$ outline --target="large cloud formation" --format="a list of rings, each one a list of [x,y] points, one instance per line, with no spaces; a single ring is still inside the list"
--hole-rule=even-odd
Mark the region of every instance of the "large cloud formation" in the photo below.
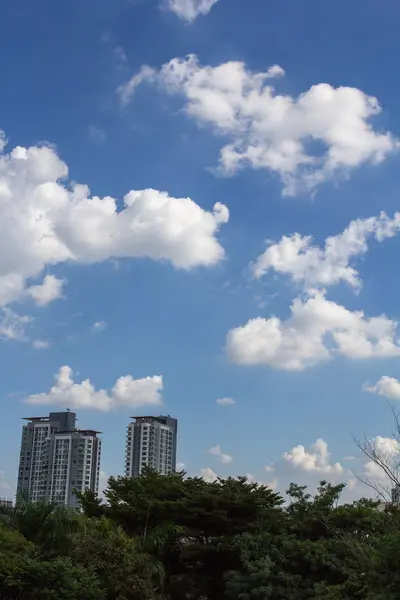
[[[321,438],[318,438],[308,451],[303,445],[296,446],[289,451],[283,454],[283,459],[293,466],[294,468],[308,472],[313,472],[321,475],[341,474],[343,471],[343,467],[339,462],[333,463],[330,462],[330,455],[327,442]]]
[[[400,381],[395,378],[387,376],[382,376],[376,384],[372,385],[370,383],[366,382],[363,387],[364,391],[377,394],[383,396],[392,400],[400,400]]]
[[[400,230],[400,213],[395,213],[394,217],[390,218],[383,212],[377,217],[352,220],[342,233],[326,238],[324,248],[313,245],[311,236],[303,236],[298,233],[288,236],[283,236],[279,242],[270,244],[264,253],[258,257],[252,267],[254,277],[258,279],[271,270],[291,277],[292,281],[303,285],[305,289],[320,286],[326,287],[345,282],[356,289],[360,288],[361,282],[357,270],[351,265],[351,261],[367,252],[369,239],[374,239],[381,242],[398,234]]]
[[[159,261],[168,261],[175,267],[181,269],[215,265],[224,257],[224,251],[215,237],[220,225],[228,221],[229,215],[227,207],[220,203],[216,203],[212,213],[204,210],[190,198],[173,198],[166,192],[150,189],[128,192],[121,203],[109,196],[102,198],[91,195],[87,186],[67,183],[68,167],[50,146],[15,147],[8,155],[4,153],[6,142],[4,134],[0,138],[0,294],[0,307],[29,295],[41,306],[62,295],[63,281],[48,274],[42,281],[31,286],[32,279],[40,277],[45,269],[67,261],[83,264],[89,264],[115,258],[133,258],[146,257]]]
[[[298,298],[294,300],[291,309],[291,315],[286,321],[276,317],[251,319],[246,325],[228,331],[226,347],[228,354],[233,362],[246,365],[267,365],[278,369],[293,370],[301,370],[329,359],[336,354],[356,359],[400,356],[400,347],[395,339],[397,323],[383,316],[368,318],[360,311],[350,311],[340,304],[327,300],[322,292],[316,292],[305,300]]]
[[[104,411],[108,411],[122,406],[132,408],[151,405],[158,405],[162,404],[161,392],[163,388],[163,380],[162,376],[147,377],[135,380],[131,375],[119,377],[111,391],[101,389],[96,390],[91,381],[87,379],[79,383],[74,382],[72,369],[68,366],[62,366],[55,377],[55,383],[49,392],[30,395],[26,400],[27,404],[59,406],[80,409],[90,409]]]
[[[169,94],[180,95],[183,99],[185,112],[199,123],[209,125],[216,134],[228,139],[228,143],[222,147],[219,160],[220,170],[226,174],[233,174],[245,166],[272,171],[280,177],[284,185],[284,194],[293,195],[301,191],[311,191],[337,174],[345,175],[352,169],[366,163],[378,164],[400,144],[391,133],[375,131],[370,120],[382,111],[378,100],[359,89],[350,87],[336,87],[320,82],[296,97],[277,93],[270,80],[284,76],[284,70],[276,65],[264,72],[252,73],[243,62],[231,61],[215,66],[202,66],[196,55],[189,55],[185,58],[174,58],[158,70],[145,66],[117,90],[122,102],[127,105],[134,96],[137,86],[144,81],[156,82]]]

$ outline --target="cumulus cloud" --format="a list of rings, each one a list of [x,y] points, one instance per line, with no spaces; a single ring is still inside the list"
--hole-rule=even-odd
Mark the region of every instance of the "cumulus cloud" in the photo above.
[[[212,8],[219,0],[166,0],[166,7],[184,21],[191,23],[199,16],[208,14]]]
[[[307,487],[310,494],[315,494],[321,481],[325,480],[334,485],[343,483],[347,485],[340,499],[344,502],[350,502],[365,496],[369,497],[373,495],[370,489],[363,485],[355,478],[354,473],[332,457],[327,441],[319,437],[315,442],[308,446],[300,444],[283,453],[280,458],[268,465],[267,473],[273,472],[274,490],[278,492],[284,496],[291,483]]]
[[[207,468],[201,468],[199,473],[199,477],[201,477],[207,482],[211,483],[217,480],[218,478],[217,474],[209,467],[205,467]]]
[[[278,273],[289,275],[294,282],[302,284],[306,288],[320,286],[332,286],[342,281],[357,289],[361,284],[358,272],[350,264],[351,259],[365,254],[368,249],[367,240],[372,237],[380,242],[397,234],[400,229],[400,213],[396,213],[391,220],[383,211],[379,216],[365,219],[357,219],[351,222],[343,232],[335,236],[329,236],[326,240],[323,248],[313,245],[312,236],[303,236],[298,233],[288,236],[283,236],[279,242],[270,244],[264,253],[260,255],[252,266],[253,273],[255,278],[262,278],[268,271],[273,270]]]
[[[354,477],[352,473],[346,469],[338,462],[334,461],[328,448],[328,443],[320,437],[309,447],[298,445],[283,453],[280,458],[263,468],[263,472],[258,475],[253,473],[245,473],[248,481],[270,487],[284,496],[291,482],[308,486],[311,494],[315,492],[321,480],[327,480],[334,484],[347,482]],[[352,498],[360,497],[363,492],[358,489],[351,494]],[[266,478],[265,473],[270,474],[270,479]]]
[[[308,446],[302,444],[296,445],[259,471],[253,470],[244,474],[249,482],[269,487],[284,496],[291,483],[307,487],[310,494],[315,494],[322,480],[328,481],[333,485],[344,483],[346,487],[341,496],[341,502],[351,502],[362,497],[376,498],[379,493],[388,497],[393,483],[379,466],[373,461],[365,458],[363,454],[353,457],[355,473],[333,458],[327,441],[319,437],[315,442]],[[399,468],[400,445],[395,439],[378,436],[368,442],[388,464],[393,473],[400,477]],[[218,477],[211,468],[201,469],[200,475],[209,481],[213,481]]]
[[[220,445],[211,448],[208,452],[212,455],[217,457],[219,461],[223,464],[229,464],[233,461],[233,457],[229,454],[223,453]]]
[[[267,169],[277,174],[284,183],[284,195],[293,195],[302,191],[310,192],[337,174],[347,175],[351,170],[365,163],[378,164],[400,145],[391,133],[375,130],[371,120],[382,112],[378,100],[356,88],[342,86],[336,88],[326,83],[318,83],[297,97],[277,93],[270,80],[284,75],[284,70],[276,65],[264,72],[252,73],[243,62],[228,62],[215,66],[202,66],[196,55],[189,55],[185,58],[174,58],[156,71],[146,66],[125,85],[124,98],[125,104],[131,100],[137,86],[145,80],[155,81],[168,93],[183,96],[185,112],[200,124],[208,124],[214,132],[229,141],[220,151],[219,170],[230,176],[246,165],[256,169]],[[311,142],[317,142],[319,150],[315,150]]]
[[[316,292],[304,301],[300,297],[294,300],[291,309],[291,315],[286,321],[274,316],[267,319],[259,317],[251,320],[243,326],[229,330],[227,337],[226,348],[228,355],[233,362],[245,365],[267,365],[278,369],[301,370],[329,359],[336,355],[340,355],[355,359],[399,356],[400,350],[396,337],[397,323],[383,316],[367,318],[362,311],[352,312],[341,305],[326,299],[323,292]]]
[[[27,292],[34,300],[38,306],[45,306],[51,302],[57,299],[62,297],[63,290],[63,286],[65,282],[63,279],[59,279],[52,275],[47,275],[43,280],[43,282],[39,285],[35,285],[28,288]]]
[[[176,471],[179,472],[185,469],[185,463],[181,462],[177,462],[176,467]]]
[[[318,438],[308,451],[303,445],[294,446],[290,451],[283,454],[283,459],[292,465],[295,469],[317,473],[321,475],[336,474],[340,474],[344,471],[342,465],[338,462],[334,463],[330,463],[330,455],[327,442],[321,438]]]
[[[84,408],[103,411],[107,411],[121,407],[137,408],[142,406],[157,405],[162,404],[161,392],[163,388],[163,376],[154,376],[135,380],[131,375],[119,377],[111,391],[101,389],[97,391],[89,379],[87,379],[79,383],[74,383],[72,368],[63,365],[55,377],[55,384],[48,392],[30,395],[26,400],[27,404],[42,405],[67,406],[71,408]]]
[[[346,487],[341,498],[341,502],[351,502],[362,497],[377,498],[377,492],[384,491],[387,497],[393,484],[381,468],[362,454],[353,457],[354,472],[333,458],[327,441],[321,437],[309,445],[297,444],[260,470],[254,470],[254,463],[251,471],[244,474],[249,482],[269,487],[284,496],[291,483],[307,486],[309,494],[315,494],[322,480],[326,480],[334,485],[344,483]],[[400,453],[400,445],[395,439],[378,436],[370,440],[371,447],[377,450],[381,457],[385,459],[394,473],[400,477],[398,466]],[[199,476],[210,482],[215,481],[219,476],[209,467],[200,470]],[[221,449],[218,445],[211,453],[218,456],[222,453]]]
[[[389,438],[380,436],[376,436],[367,442],[367,447],[369,451],[392,469],[393,460],[396,464],[395,471],[398,471],[399,465],[398,465],[400,454],[400,445],[399,441],[393,438]],[[373,460],[369,460],[364,464],[363,473],[369,480],[374,479],[383,482],[387,480],[387,473]]]
[[[229,397],[223,397],[225,398],[220,398],[216,400],[216,403],[221,406],[228,406],[233,405],[237,402],[235,400]]]
[[[228,222],[229,212],[223,204],[217,202],[212,212],[204,210],[190,198],[173,198],[166,192],[150,189],[126,193],[122,204],[113,198],[91,196],[87,186],[67,183],[68,168],[53,148],[33,146],[28,148],[16,147],[8,154],[0,153],[0,269],[0,306],[4,306],[29,294],[42,306],[60,295],[63,283],[52,275],[46,275],[41,285],[31,285],[31,279],[39,277],[45,268],[68,261],[81,264],[89,264],[113,259],[146,257],[158,261],[169,261],[175,268],[182,269],[215,265],[224,257],[224,251],[215,236],[221,224]],[[4,141],[0,144],[4,151]]]
[[[386,376],[382,376],[380,380],[374,385],[370,385],[369,383],[364,383],[363,390],[371,393],[375,393],[393,400],[397,400],[400,399],[400,381],[392,377]]]

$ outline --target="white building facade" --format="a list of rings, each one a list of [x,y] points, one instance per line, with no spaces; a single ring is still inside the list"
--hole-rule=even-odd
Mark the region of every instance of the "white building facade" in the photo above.
[[[176,470],[177,436],[177,420],[169,416],[160,416],[156,417],[130,417],[136,420],[129,424],[127,429],[126,444],[125,473],[126,477],[136,477],[140,475],[144,467],[148,467],[163,475],[166,475]]]
[[[73,489],[80,491],[91,490],[98,493],[101,449],[101,441],[98,437],[98,432],[91,430],[76,430],[76,414],[68,411],[63,413],[50,413],[48,417],[39,417],[27,418],[28,423],[23,426],[17,492],[17,497],[23,493],[31,502],[51,502],[77,508],[78,503]]]

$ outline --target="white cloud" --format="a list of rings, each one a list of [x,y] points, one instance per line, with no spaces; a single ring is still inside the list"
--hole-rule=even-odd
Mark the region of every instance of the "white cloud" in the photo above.
[[[33,340],[32,344],[33,348],[38,349],[48,349],[50,346],[50,342],[47,340],[35,339],[37,340]]]
[[[360,469],[360,481],[352,471],[333,458],[326,440],[319,438],[308,447],[301,444],[295,446],[259,471],[252,471],[244,474],[249,482],[269,487],[284,496],[291,482],[307,486],[309,494],[315,494],[322,480],[328,481],[333,485],[344,483],[346,487],[341,496],[341,502],[351,502],[362,497],[376,497],[376,490],[362,483],[363,479],[378,483],[377,488],[390,489],[390,484],[382,471],[371,461],[366,461],[359,456],[355,459]],[[400,455],[400,445],[394,439],[377,436],[371,442],[389,462],[392,466],[397,462]],[[213,481],[217,480],[217,474],[209,467],[200,470],[199,475],[208,481]],[[221,448],[217,446],[211,453],[218,456],[221,452]]]
[[[277,93],[269,80],[285,75],[283,69],[276,65],[265,72],[252,73],[243,62],[229,62],[214,66],[202,66],[194,54],[183,59],[174,58],[158,71],[145,67],[126,86],[123,96],[125,104],[130,101],[137,86],[145,80],[156,81],[170,94],[181,95],[184,99],[184,111],[199,123],[210,125],[215,133],[229,140],[220,153],[220,170],[226,174],[233,174],[245,166],[272,171],[280,177],[284,185],[284,194],[293,195],[301,191],[311,191],[337,174],[347,175],[351,170],[365,163],[378,164],[400,145],[392,134],[375,130],[371,121],[382,111],[378,100],[359,89],[350,87],[334,87],[326,83],[315,84],[297,97]],[[315,141],[323,150],[313,150],[312,145]]]
[[[166,0],[166,6],[170,11],[175,13],[181,19],[191,23],[199,16],[208,14],[212,8],[219,0]]]
[[[268,486],[284,496],[292,482],[302,486],[307,486],[308,493],[315,494],[321,481],[325,480],[334,485],[344,483],[346,487],[341,496],[341,502],[351,502],[362,497],[377,497],[377,488],[383,491],[390,490],[391,485],[381,469],[372,461],[365,461],[362,456],[357,456],[360,480],[356,477],[353,471],[347,468],[333,458],[329,449],[328,444],[324,439],[320,438],[308,447],[300,444],[283,453],[280,458],[263,468],[264,473],[273,473],[273,478],[269,481],[265,481],[265,476],[246,473],[248,481]],[[400,446],[394,439],[377,436],[370,442],[386,459],[392,467],[397,461],[400,454]],[[368,481],[375,484],[374,489],[361,482]]]
[[[203,478],[205,481],[211,483],[217,480],[218,476],[217,475],[211,468],[207,467],[205,468],[201,468],[199,473],[199,477]]]
[[[400,381],[394,378],[387,376],[382,376],[380,380],[374,385],[370,385],[369,383],[364,384],[363,389],[368,392],[375,393],[393,400],[397,400],[400,399]]]
[[[303,471],[309,471],[323,475],[334,474],[341,474],[344,470],[342,466],[339,462],[332,464],[330,462],[330,455],[327,442],[320,438],[311,446],[310,450],[306,450],[303,445],[296,446],[289,451],[283,454],[283,459],[292,465],[296,469]]]
[[[393,438],[388,438],[380,436],[376,436],[370,440],[365,444],[371,459],[364,463],[362,472],[360,476],[361,480],[369,484],[379,495],[384,497],[389,501],[391,494],[391,489],[400,479],[399,459],[400,457],[400,445],[399,441]],[[376,457],[377,461],[384,465],[385,468],[380,467],[372,457]]]
[[[299,298],[294,300],[291,309],[291,316],[285,321],[273,316],[268,319],[259,317],[251,320],[243,326],[230,330],[227,336],[226,350],[231,361],[245,365],[267,365],[278,369],[301,370],[329,359],[336,354],[355,359],[400,356],[400,348],[395,338],[397,323],[383,316],[367,318],[362,311],[352,312],[341,305],[326,299],[323,293],[316,292],[304,301]]]
[[[4,306],[29,294],[44,303],[61,291],[61,282],[51,275],[46,275],[41,289],[36,286],[29,287],[31,278],[39,277],[45,268],[68,261],[81,264],[89,264],[113,259],[146,257],[159,261],[167,261],[180,270],[214,265],[224,258],[224,250],[215,237],[220,225],[228,221],[229,213],[224,205],[217,203],[211,213],[204,210],[190,198],[174,198],[163,192],[151,189],[128,192],[122,204],[110,197],[91,197],[89,189],[85,185],[71,184],[67,181],[68,168],[52,147],[32,147],[28,148],[16,147],[8,155],[0,152],[0,306]]]
[[[19,315],[10,309],[8,308],[3,308],[0,312],[0,338],[2,339],[16,341],[20,342],[27,341],[25,326],[33,321],[33,319],[26,315]]]
[[[135,93],[138,86],[145,81],[150,81],[154,79],[156,75],[156,71],[148,66],[144,65],[140,69],[139,73],[135,74],[130,80],[118,87],[117,92],[119,96],[122,105],[124,106],[128,105],[133,98]]]
[[[278,486],[278,480],[274,479],[270,481],[265,481],[250,473],[246,473],[245,476],[249,483],[257,483],[258,485],[268,487],[273,490],[276,490]]]
[[[220,398],[216,400],[216,403],[221,406],[228,406],[233,405],[237,402],[235,400],[229,397],[223,397],[225,398]]]
[[[324,248],[313,245],[311,236],[303,236],[298,233],[288,236],[283,236],[278,243],[271,243],[265,252],[258,257],[252,268],[255,277],[260,278],[271,269],[279,273],[286,274],[290,276],[294,282],[303,284],[305,288],[317,286],[331,286],[343,281],[355,288],[359,288],[361,284],[358,272],[349,264],[351,259],[364,254],[368,249],[367,242],[368,238],[373,237],[380,242],[397,234],[400,229],[400,213],[396,213],[391,220],[384,212],[377,217],[353,220],[343,232],[335,236],[331,236],[326,239]]]
[[[107,323],[104,321],[98,321],[94,323],[93,324],[91,328],[92,332],[100,333],[104,331],[107,327]]]
[[[65,282],[63,279],[59,279],[52,275],[46,275],[41,285],[35,285],[28,288],[27,292],[34,300],[38,306],[45,306],[51,302],[62,297],[63,290],[63,286]]]
[[[0,129],[0,153],[3,152],[4,149],[7,144],[7,139],[4,131]]]
[[[277,483],[275,490],[284,495],[292,482],[301,486],[307,486],[307,491],[312,495],[316,493],[321,481],[325,480],[334,485],[345,483],[346,487],[341,496],[341,502],[351,502],[363,496],[372,496],[368,489],[360,484],[359,486],[355,485],[354,474],[333,458],[329,449],[328,444],[323,438],[319,438],[308,447],[300,444],[283,453],[281,457],[272,464],[274,471],[274,479]]]
[[[55,377],[55,384],[49,392],[30,395],[26,400],[27,403],[37,405],[58,405],[74,408],[85,408],[106,411],[120,407],[138,408],[142,406],[157,405],[162,404],[161,392],[163,388],[163,376],[154,376],[135,380],[129,375],[118,378],[114,386],[110,392],[101,389],[97,391],[89,379],[76,384],[72,379],[73,373],[70,367],[63,365]]]
[[[221,448],[219,444],[216,446],[211,448],[208,452],[214,456],[216,456],[222,464],[229,464],[232,462],[233,458],[231,455],[223,453]]]
[[[179,472],[185,469],[185,463],[181,462],[177,462],[176,467],[176,471]]]

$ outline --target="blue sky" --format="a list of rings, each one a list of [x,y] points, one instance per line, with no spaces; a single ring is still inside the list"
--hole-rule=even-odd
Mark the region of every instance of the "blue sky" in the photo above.
[[[22,417],[75,404],[81,424],[104,432],[102,471],[110,475],[123,473],[125,428],[132,414],[168,412],[179,419],[179,459],[190,474],[249,474],[283,491],[289,480],[313,484],[321,477],[350,481],[357,494],[350,470],[368,469],[357,455],[351,435],[390,438],[391,424],[386,399],[400,399],[400,379],[398,254],[400,248],[398,211],[400,116],[400,88],[394,75],[399,47],[400,6],[393,0],[338,1],[329,5],[318,0],[222,0],[204,3],[204,14],[187,17],[191,1],[160,4],[159,0],[73,0],[62,6],[43,0],[22,0],[6,7],[0,25],[0,125],[7,141],[0,159],[0,258],[2,434],[0,438],[0,495],[12,494],[15,484]],[[88,212],[73,212],[73,182],[89,186],[92,196],[115,198],[115,212],[100,225]],[[76,384],[89,378],[95,390],[110,390],[107,396],[62,384],[55,395],[49,393],[60,367],[69,366]],[[348,251],[355,238],[343,242],[346,248],[324,253],[325,238],[341,234],[356,219],[358,251]],[[292,359],[306,354],[317,320],[323,321],[318,347],[294,368]],[[270,245],[267,271],[257,279],[252,266]],[[122,204],[126,193],[152,189],[132,200],[132,209]],[[249,331],[248,322],[259,317],[268,333]],[[293,237],[296,232],[304,245],[293,261]],[[287,324],[295,298],[302,314]],[[118,379],[126,376],[124,392],[110,392]],[[220,157],[222,148],[233,148],[233,163]],[[233,398],[236,404],[220,406],[217,398]],[[157,213],[164,201],[169,204],[159,223]],[[287,112],[280,122],[276,97]],[[356,283],[349,280],[349,269],[357,269]],[[144,219],[147,228],[143,238],[137,231]],[[36,235],[45,220],[47,236]],[[284,73],[265,73],[278,64]],[[24,157],[15,147],[32,148]],[[178,219],[182,237],[174,237]],[[385,322],[368,321],[385,314]],[[373,393],[362,390],[366,381]],[[130,224],[135,210],[136,229]],[[261,342],[263,351],[252,351]]]

